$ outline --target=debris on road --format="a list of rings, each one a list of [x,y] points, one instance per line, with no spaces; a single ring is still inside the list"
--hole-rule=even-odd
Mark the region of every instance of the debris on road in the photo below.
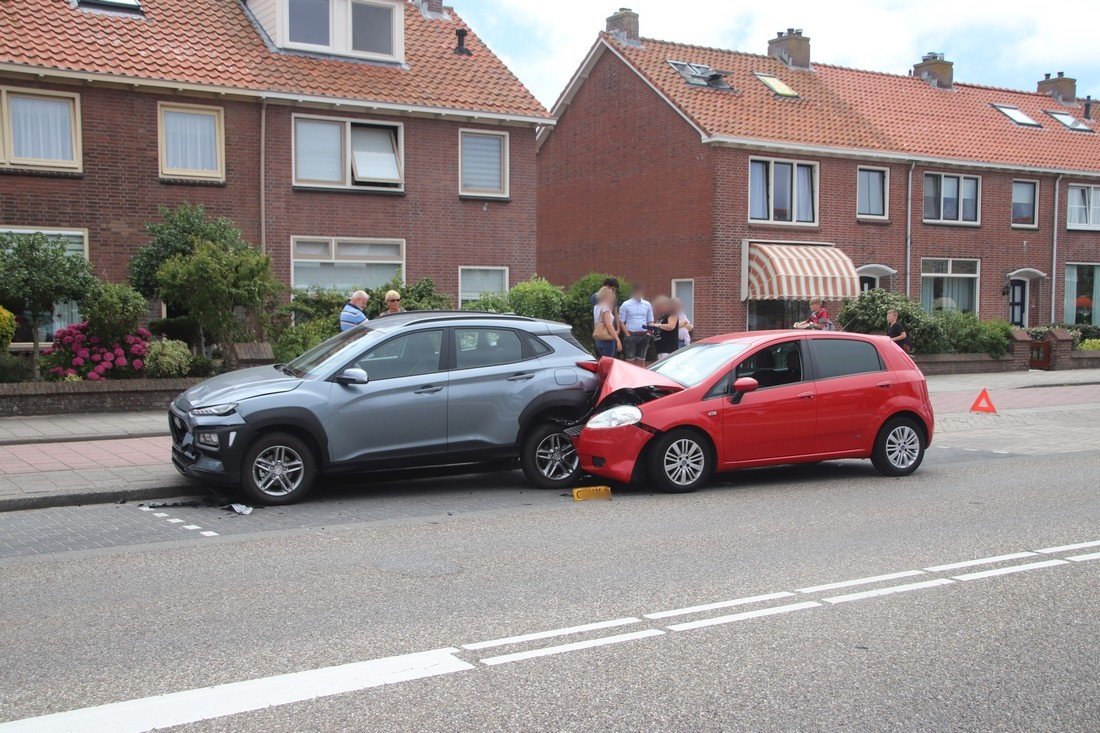
[[[231,510],[240,515],[250,515],[253,511],[253,507],[238,503],[234,503],[221,507],[224,509]]]
[[[574,501],[597,500],[612,500],[612,492],[610,486],[593,486],[573,489],[572,493]]]

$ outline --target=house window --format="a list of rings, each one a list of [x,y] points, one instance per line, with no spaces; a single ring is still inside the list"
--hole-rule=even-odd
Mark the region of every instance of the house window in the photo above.
[[[798,224],[817,224],[817,164],[782,160],[768,160],[752,159],[750,163],[750,220]]]
[[[221,108],[189,105],[159,104],[160,142],[160,176],[170,178],[190,178],[224,180],[225,176],[224,153],[224,127],[223,112]]]
[[[1037,227],[1037,200],[1038,182],[1017,180],[1012,183],[1012,227]]]
[[[1068,203],[1067,222],[1068,228],[1075,229],[1100,229],[1100,186],[1078,186],[1070,185],[1067,192]]]
[[[668,63],[677,70],[689,85],[695,86],[729,90],[730,86],[727,81],[727,73],[716,71],[708,65],[682,62],[670,60]]]
[[[1069,113],[1053,111],[1048,111],[1046,113],[1069,129],[1076,132],[1094,132],[1089,126]]]
[[[868,292],[879,288],[879,279],[877,276],[861,275],[859,276],[860,292],[863,293]]]
[[[969,259],[924,258],[921,262],[921,297],[923,309],[928,313],[946,310],[955,310],[976,314],[978,310],[978,290],[980,271],[980,260]]]
[[[485,295],[502,294],[508,292],[509,276],[509,271],[507,267],[464,267],[459,267],[459,307],[461,308],[464,304],[478,299]]]
[[[288,38],[292,43],[305,45],[326,47],[330,46],[331,31],[330,24],[331,13],[330,8],[332,0],[287,0],[288,26]]]
[[[291,242],[292,252],[292,283],[294,288],[302,289],[315,288],[340,291],[349,293],[355,290],[375,288],[387,284],[395,278],[404,280],[405,240],[400,239],[299,237],[293,237]]]
[[[394,17],[395,7],[389,3],[376,3],[352,0],[350,7],[351,11],[351,46],[353,51],[384,57],[394,56]]]
[[[81,147],[79,97],[74,94],[43,92],[25,93],[22,89],[0,88],[0,165],[20,167],[79,170],[81,166]]]
[[[1022,126],[1041,127],[1039,123],[1017,107],[1010,105],[992,104],[994,108],[1001,112],[1018,125]]]
[[[777,77],[773,75],[764,73],[756,72],[755,76],[767,87],[775,94],[780,97],[795,98],[799,96],[797,92]]]
[[[460,134],[460,195],[486,197],[507,197],[509,193],[509,140],[508,133],[485,132],[462,130]]]
[[[76,302],[54,303],[50,311],[40,314],[39,342],[44,343],[52,342],[55,331],[80,322],[81,319]],[[87,232],[80,230],[65,230],[19,227],[0,228],[0,234],[31,234],[40,232],[52,239],[56,239],[64,244],[67,254],[77,257],[87,258]],[[0,304],[16,316],[16,330],[12,342],[17,348],[29,346],[33,340],[31,328],[31,312],[27,310],[25,304],[3,300]]]
[[[1095,306],[1100,300],[1100,264],[1069,264],[1066,268],[1065,297],[1065,322],[1073,324],[1100,325],[1100,314]]]
[[[962,176],[932,173],[926,173],[924,179],[924,221],[932,223],[952,223],[975,224],[980,223],[980,178],[972,176]]]
[[[320,51],[334,54],[397,62],[404,61],[404,3],[400,0],[281,0],[284,9],[285,29],[281,34],[287,47],[310,51]]]
[[[671,291],[673,299],[679,299],[683,306],[683,314],[689,321],[694,322],[694,279],[675,279],[671,281]]]
[[[888,185],[888,170],[879,168],[868,168],[860,167],[857,173],[857,216],[864,218],[872,218],[885,219],[888,215],[887,189]]]
[[[349,120],[296,116],[294,120],[294,184],[298,186],[362,188],[370,190],[400,191],[404,189],[403,172],[403,127],[399,124],[378,124]]]
[[[80,0],[80,6],[101,7],[137,11],[141,11],[140,0]]]

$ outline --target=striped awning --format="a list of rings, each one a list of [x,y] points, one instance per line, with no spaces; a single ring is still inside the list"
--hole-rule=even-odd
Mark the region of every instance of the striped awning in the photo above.
[[[758,243],[749,243],[747,297],[751,300],[810,300],[816,296],[825,300],[856,299],[860,294],[859,277],[851,260],[844,252],[834,246]]]

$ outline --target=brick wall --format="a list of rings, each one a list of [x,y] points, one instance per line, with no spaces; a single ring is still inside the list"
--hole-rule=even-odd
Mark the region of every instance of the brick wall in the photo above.
[[[163,410],[167,411],[169,403],[182,392],[204,379],[144,379],[95,382],[53,382],[0,384],[0,417],[81,413],[120,412]]]

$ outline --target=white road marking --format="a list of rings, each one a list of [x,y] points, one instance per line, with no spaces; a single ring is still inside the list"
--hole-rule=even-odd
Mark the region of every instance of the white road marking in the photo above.
[[[767,616],[792,612],[821,606],[818,602],[808,601],[746,612],[672,625],[666,628],[675,631],[683,631],[723,624]]]
[[[197,530],[202,528],[200,527],[202,526],[190,524],[192,525],[185,525],[184,524],[183,529],[192,530]]]
[[[199,533],[203,536],[208,537],[218,536],[218,533],[213,531],[203,531]]]
[[[824,598],[823,600],[831,604],[836,604],[853,601],[911,591],[950,584],[954,581],[947,579],[937,579],[928,581],[892,586],[884,588]]]
[[[181,523],[185,520],[178,518],[171,518],[165,521],[172,523]]]
[[[1046,548],[1037,550],[1036,552],[1046,554],[1051,554],[1100,546],[1100,541],[1093,541],[1087,542]]]
[[[481,659],[482,663],[490,666],[528,659],[552,655],[635,640],[664,634],[664,630],[654,629],[577,642]],[[0,733],[5,733],[1,728]]]
[[[373,687],[474,669],[474,665],[451,656],[459,649],[447,648],[250,680],[86,708],[0,724],[0,733],[65,733],[76,731],[83,733],[139,733],[282,705],[357,691]]]
[[[953,576],[955,580],[968,581],[1038,569],[1060,565],[1070,564],[1065,560],[1057,559],[1043,561],[1024,564],[960,575],[961,576]]]
[[[167,513],[159,512],[153,514],[153,516],[162,518],[167,516],[169,515]]]
[[[953,570],[980,565],[991,564],[1004,561],[1034,557],[1038,553],[1027,551],[1015,553],[947,564],[923,568],[928,572],[941,572]]]
[[[838,582],[798,589],[799,593],[807,594],[838,589],[843,588],[915,576],[924,574],[923,570],[911,570],[876,576],[867,577],[851,580]]]
[[[142,511],[153,511],[154,509],[153,507],[141,506],[143,507],[137,507]]]
[[[1080,555],[1070,556],[1066,559],[1073,561],[1078,562],[1088,561],[1098,559],[1100,559],[1100,552],[1095,552],[1093,553],[1084,554]]]
[[[476,650],[508,645],[549,638],[639,623],[641,619],[631,617],[559,629],[533,633],[468,644],[464,644],[462,648],[469,650]]]
[[[651,619],[660,619],[702,612],[724,608],[791,597],[796,594],[784,591],[779,592],[700,605],[667,611],[644,614],[644,618]]]

